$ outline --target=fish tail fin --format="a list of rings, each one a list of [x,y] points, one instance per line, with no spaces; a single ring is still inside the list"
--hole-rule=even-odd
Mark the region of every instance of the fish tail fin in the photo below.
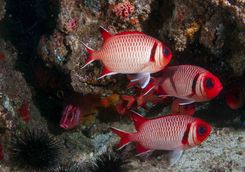
[[[112,127],[110,128],[112,132],[118,135],[121,139],[119,143],[118,144],[118,149],[121,149],[127,145],[132,142],[130,137],[131,137],[132,134],[118,129]]]
[[[93,53],[96,51],[94,50],[86,45],[86,44],[82,42],[82,44],[86,47],[87,53],[88,51],[89,57],[88,56],[87,60],[85,64],[82,68],[83,69],[84,68],[95,60],[97,60],[93,57]]]

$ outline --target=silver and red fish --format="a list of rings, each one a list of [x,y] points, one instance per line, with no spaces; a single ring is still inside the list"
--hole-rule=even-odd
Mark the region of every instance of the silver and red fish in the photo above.
[[[181,99],[180,104],[183,105],[189,104],[195,102],[199,102],[208,101],[212,99],[218,95],[223,88],[223,87],[218,77],[203,68],[197,66],[189,65],[180,65],[168,67],[162,71],[159,76],[153,78],[153,81],[144,88],[144,94],[148,93],[150,90],[154,89],[159,96],[170,96],[175,97]]]
[[[140,155],[155,150],[167,150],[171,151],[170,163],[171,165],[175,164],[182,154],[183,150],[194,147],[199,145],[207,139],[211,132],[211,126],[207,123],[197,118],[188,115],[174,114],[159,117],[151,119],[147,119],[140,115],[134,112],[131,117],[134,122],[137,131],[133,133],[126,132],[115,128],[111,128],[112,132],[116,134],[121,137],[121,139],[118,145],[119,149],[123,148],[123,147],[132,142],[136,142],[136,150]]]
[[[133,81],[138,81],[143,89],[146,86],[150,80],[150,73],[154,73],[159,71],[166,67],[170,61],[172,57],[172,53],[170,49],[163,43],[156,39],[141,32],[135,31],[122,32],[117,34],[113,35],[103,28],[101,26],[101,33],[104,41],[101,49],[96,51],[85,45],[89,54],[86,64],[82,67],[86,66],[95,60],[100,60],[103,62],[104,66],[103,72],[99,78],[101,78],[105,76],[119,73],[124,74],[135,74],[133,77]]]

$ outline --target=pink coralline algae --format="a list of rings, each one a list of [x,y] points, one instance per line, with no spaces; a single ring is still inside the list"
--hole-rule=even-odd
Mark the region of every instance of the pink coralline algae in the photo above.
[[[67,31],[71,32],[72,31],[76,28],[77,28],[78,24],[77,20],[75,19],[70,19],[68,22],[66,27]]]
[[[116,16],[122,19],[127,18],[134,12],[134,5],[133,5],[127,0],[122,1],[124,2],[118,3],[118,4],[114,6],[113,11]]]

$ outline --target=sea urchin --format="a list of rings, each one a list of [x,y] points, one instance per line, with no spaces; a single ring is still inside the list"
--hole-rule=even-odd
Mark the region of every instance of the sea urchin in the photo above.
[[[114,153],[108,152],[106,152],[98,156],[94,162],[94,164],[90,167],[90,171],[93,172],[123,172],[127,171],[127,167],[126,165],[130,162],[124,158],[126,157],[124,157],[120,156]]]
[[[16,133],[13,137],[10,150],[11,150],[10,157],[11,162],[18,167],[23,169],[26,171],[39,171],[43,170],[45,171],[52,168],[57,167],[55,166],[59,163],[60,157],[60,151],[61,147],[58,141],[52,136],[51,136],[46,132],[42,130],[36,129],[26,129],[17,134]]]

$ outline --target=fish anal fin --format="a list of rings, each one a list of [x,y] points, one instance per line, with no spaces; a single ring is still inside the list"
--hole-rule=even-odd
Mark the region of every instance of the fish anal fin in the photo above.
[[[137,155],[137,156],[142,155],[153,150],[146,148],[139,143],[137,143],[136,146],[136,150],[138,154]]]
[[[102,35],[104,42],[108,39],[113,36],[111,33],[101,26],[100,27],[100,31]]]
[[[108,69],[108,68],[104,66],[101,74],[99,78],[97,79],[100,79],[106,76],[117,74],[116,72],[113,72]]]
[[[176,163],[181,157],[183,153],[183,150],[182,149],[178,149],[176,150],[170,151],[170,155],[169,160],[170,166],[173,166],[175,163],[176,165]]]
[[[146,119],[142,116],[136,112],[134,111],[130,111],[132,112],[131,117],[132,121],[133,120],[136,130],[138,131],[140,127],[143,123],[147,121],[147,119]]]

